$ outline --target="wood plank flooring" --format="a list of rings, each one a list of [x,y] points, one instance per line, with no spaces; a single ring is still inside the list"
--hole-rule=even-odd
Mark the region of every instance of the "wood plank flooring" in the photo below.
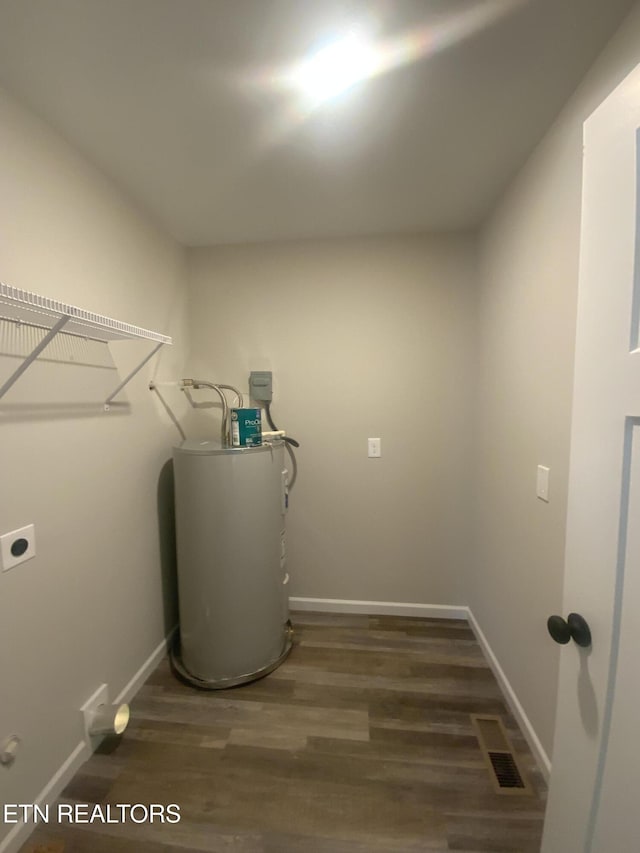
[[[39,826],[21,853],[191,853],[195,851],[257,853],[405,853],[416,851],[475,853],[538,853],[547,793],[541,775],[466,622],[294,612],[295,645],[289,658],[278,670],[257,682],[227,691],[203,692],[175,680],[165,659],[132,702],[131,723],[118,744],[108,743],[84,765],[65,791],[61,803],[180,805],[180,823],[103,823]],[[513,744],[531,780],[534,794],[526,796],[496,795],[471,724],[470,713],[501,714]]]

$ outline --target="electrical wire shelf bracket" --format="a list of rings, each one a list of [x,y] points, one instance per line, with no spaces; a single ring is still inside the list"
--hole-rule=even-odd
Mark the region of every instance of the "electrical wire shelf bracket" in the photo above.
[[[103,408],[109,412],[110,404],[117,395],[162,346],[172,344],[171,337],[81,309],[71,305],[10,286],[0,282],[0,319],[43,330],[47,333],[0,388],[1,399],[49,344],[57,334],[61,333],[108,344],[110,341],[141,339],[154,342],[154,347],[107,399]]]

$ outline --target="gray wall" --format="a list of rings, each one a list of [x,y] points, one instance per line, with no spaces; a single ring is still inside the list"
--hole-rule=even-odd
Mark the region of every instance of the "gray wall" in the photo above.
[[[466,597],[549,756],[552,745],[559,650],[546,636],[546,616],[563,612],[562,592],[580,221],[582,150],[582,122],[640,59],[640,6],[636,6],[515,180],[481,233],[479,326],[480,332],[477,427],[474,555],[465,585]],[[536,467],[540,463],[551,468],[550,503],[542,503],[535,495]]]
[[[474,276],[474,242],[465,236],[445,238],[414,237],[324,241],[222,248],[190,251],[191,350],[188,370],[205,378],[246,386],[250,369],[273,370],[275,390],[273,412],[276,422],[301,442],[298,479],[293,492],[288,527],[293,596],[322,598],[454,604],[464,602],[460,571],[468,559],[470,451],[475,327]],[[367,460],[367,437],[382,438],[382,458]],[[200,434],[217,434],[217,411],[208,425],[198,423]]]
[[[178,346],[166,348],[134,380],[122,398],[126,404],[104,413],[101,403],[136,359],[148,351],[148,343],[111,344],[117,369],[103,346],[59,341],[0,402],[0,534],[35,522],[37,557],[0,576],[1,678],[0,739],[13,732],[22,737],[22,748],[12,769],[0,768],[0,802],[31,803],[83,738],[80,705],[105,681],[114,699],[161,641],[175,620],[175,603],[171,601],[170,548],[160,551],[170,529],[159,530],[158,481],[177,431],[146,387],[151,375],[172,375],[182,368],[185,331],[183,251],[142,219],[113,187],[44,126],[0,92],[0,274],[5,283],[175,336]],[[13,371],[34,335],[6,324],[1,330],[0,383]]]

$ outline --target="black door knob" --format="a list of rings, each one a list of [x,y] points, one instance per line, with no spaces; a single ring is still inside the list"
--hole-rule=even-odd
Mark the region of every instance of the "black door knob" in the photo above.
[[[559,644],[568,644],[571,638],[571,632],[568,624],[563,617],[556,615],[551,615],[547,621],[547,626],[549,633],[555,642]]]
[[[578,645],[585,648],[590,646],[592,641],[591,634],[587,621],[579,614],[575,613],[570,613],[566,621],[561,616],[555,615],[550,616],[547,622],[547,626],[549,633],[556,643],[563,644],[567,644],[571,638]]]

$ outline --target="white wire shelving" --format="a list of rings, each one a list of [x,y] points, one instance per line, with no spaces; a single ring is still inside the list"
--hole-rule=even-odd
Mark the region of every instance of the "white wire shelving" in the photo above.
[[[49,344],[57,334],[62,333],[90,340],[107,343],[120,340],[143,339],[154,344],[153,348],[128,376],[120,384],[105,401],[105,411],[117,395],[162,346],[172,344],[171,337],[82,309],[71,305],[10,286],[0,282],[0,319],[44,330],[45,334],[38,344],[0,388],[0,399],[6,393]]]

